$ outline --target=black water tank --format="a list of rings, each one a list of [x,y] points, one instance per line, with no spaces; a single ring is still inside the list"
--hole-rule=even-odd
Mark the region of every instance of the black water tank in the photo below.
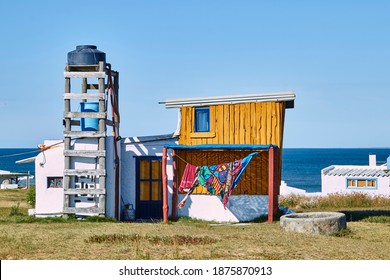
[[[69,52],[67,56],[68,65],[94,65],[99,64],[99,61],[106,61],[106,55],[105,53],[98,50],[96,46],[92,45],[78,45],[80,46],[76,46],[76,50]]]

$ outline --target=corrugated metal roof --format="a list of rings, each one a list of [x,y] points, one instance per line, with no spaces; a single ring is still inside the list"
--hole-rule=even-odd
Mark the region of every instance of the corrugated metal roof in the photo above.
[[[333,168],[327,168],[323,170],[323,174],[325,175],[332,176],[340,176],[359,177],[390,177],[390,170],[388,170],[381,168],[373,168],[361,166],[357,167],[341,167],[333,166]]]
[[[295,92],[279,92],[277,93],[265,93],[259,94],[241,95],[219,96],[208,97],[188,98],[182,98],[168,99],[162,102],[159,102],[159,104],[165,104],[165,108],[177,108],[185,106],[204,106],[222,104],[234,104],[250,102],[261,102],[290,101],[295,101]]]

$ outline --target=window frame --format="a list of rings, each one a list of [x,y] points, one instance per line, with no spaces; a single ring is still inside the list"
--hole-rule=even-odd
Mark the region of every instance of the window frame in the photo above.
[[[49,176],[51,177],[47,177],[47,189],[54,189],[63,188],[63,177],[61,176]],[[54,185],[51,184],[51,182],[53,179]]]
[[[211,127],[210,116],[210,107],[194,107],[194,132],[197,133],[205,133],[210,132]],[[201,129],[201,127],[199,126],[204,126],[204,124],[200,125],[200,118],[200,114],[205,114],[206,118],[206,123],[207,129]]]
[[[346,189],[351,190],[377,190],[378,188],[378,179],[376,178],[348,178],[350,177],[346,178]],[[362,183],[360,182],[365,181],[365,185],[363,186],[359,186],[359,182]],[[373,186],[369,186],[369,182],[373,183]]]

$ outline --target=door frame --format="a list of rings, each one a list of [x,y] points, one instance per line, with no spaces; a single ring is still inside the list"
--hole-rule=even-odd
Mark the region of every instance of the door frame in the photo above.
[[[149,160],[150,162],[153,160],[158,160],[162,165],[162,157],[160,156],[136,156],[135,159],[135,172],[136,170],[135,177],[136,181],[135,190],[135,217],[137,220],[140,216],[140,212],[138,211],[141,211],[139,206],[142,204],[147,204],[148,202],[141,202],[140,197],[140,183],[142,180],[140,177],[140,162],[143,160]],[[148,182],[160,182],[161,192],[161,196],[160,200],[149,200],[149,204],[152,206],[152,205],[156,205],[157,207],[161,205],[160,210],[159,217],[143,217],[143,219],[161,219],[163,218],[162,199],[162,174],[161,174],[159,179],[153,179],[151,175],[152,173],[152,169],[150,164],[149,169],[150,175],[148,180],[150,181]],[[150,188],[150,195],[152,193]]]

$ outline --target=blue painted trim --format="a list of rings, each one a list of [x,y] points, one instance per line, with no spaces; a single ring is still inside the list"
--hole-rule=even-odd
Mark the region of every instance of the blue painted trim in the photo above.
[[[370,178],[356,177],[358,178],[351,177],[347,177],[346,180],[346,189],[349,190],[377,190],[378,188],[378,179],[376,178]],[[360,180],[375,181],[375,188],[371,187],[352,187],[348,187],[348,180]]]
[[[167,144],[163,146],[168,149],[183,150],[214,150],[218,149],[225,150],[268,150],[271,148],[269,147],[277,148],[277,146],[275,145],[261,145],[239,144],[210,144],[194,145],[190,146],[186,145],[168,144]]]

